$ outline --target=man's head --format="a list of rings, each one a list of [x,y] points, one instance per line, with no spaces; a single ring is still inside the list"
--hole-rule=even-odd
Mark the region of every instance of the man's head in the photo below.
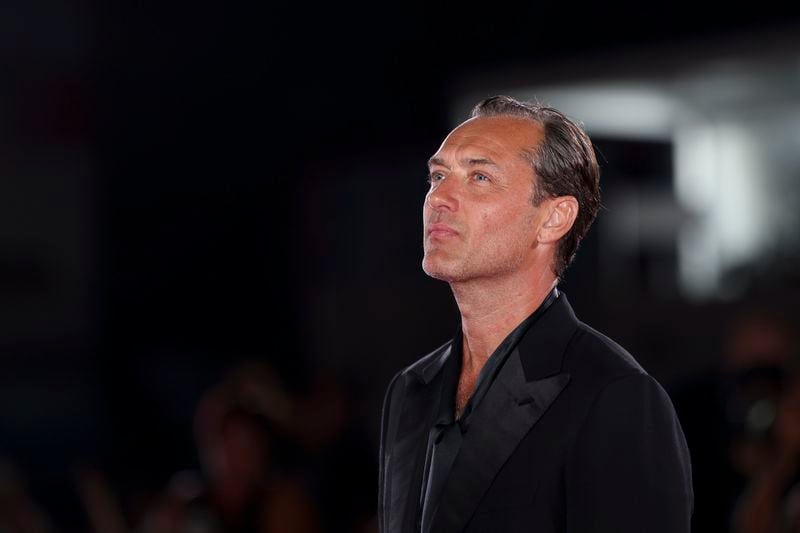
[[[425,257],[422,267],[432,276],[452,282],[523,268],[542,258],[542,254],[550,253],[549,267],[557,277],[562,276],[597,213],[599,206],[599,170],[590,141],[581,128],[555,109],[499,96],[483,100],[473,109],[471,118],[452,131],[429,163],[432,184],[425,203]]]
[[[571,196],[578,201],[578,213],[572,228],[560,241],[553,268],[556,275],[560,278],[573,259],[579,245],[595,218],[600,207],[599,169],[591,142],[583,129],[555,108],[515,100],[506,96],[494,96],[481,101],[472,110],[471,117],[512,116],[525,118],[540,123],[544,130],[544,137],[537,146],[533,146],[527,151],[534,173],[534,204],[539,205],[546,197]]]

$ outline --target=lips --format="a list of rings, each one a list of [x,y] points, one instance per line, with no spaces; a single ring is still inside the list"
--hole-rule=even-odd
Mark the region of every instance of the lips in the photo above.
[[[458,232],[454,229],[446,224],[440,223],[430,224],[427,228],[427,236],[432,237],[444,238],[458,235]]]

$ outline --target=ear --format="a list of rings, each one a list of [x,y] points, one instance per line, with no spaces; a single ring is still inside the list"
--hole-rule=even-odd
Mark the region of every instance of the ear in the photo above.
[[[542,205],[546,217],[538,233],[538,241],[541,243],[554,243],[561,239],[572,227],[576,219],[578,212],[578,201],[572,196],[562,196],[546,199]]]

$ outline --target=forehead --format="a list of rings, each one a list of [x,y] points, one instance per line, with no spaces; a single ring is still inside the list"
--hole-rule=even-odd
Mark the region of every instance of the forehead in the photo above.
[[[459,157],[469,155],[483,155],[497,157],[520,155],[526,150],[533,150],[544,137],[544,132],[541,124],[529,119],[510,116],[496,116],[492,117],[476,117],[466,121],[454,129],[445,139],[434,157]]]

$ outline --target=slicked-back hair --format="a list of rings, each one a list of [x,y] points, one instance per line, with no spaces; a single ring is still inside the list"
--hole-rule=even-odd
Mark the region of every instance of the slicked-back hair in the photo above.
[[[544,137],[538,144],[533,144],[523,155],[530,161],[534,174],[533,203],[538,206],[544,199],[562,196],[573,196],[578,202],[578,214],[570,231],[559,240],[552,268],[556,277],[561,278],[576,254],[579,245],[595,218],[600,206],[599,168],[591,141],[582,128],[557,109],[534,103],[519,101],[507,96],[493,96],[480,102],[472,109],[471,117],[488,117],[507,116],[525,118],[538,123],[543,127]]]

